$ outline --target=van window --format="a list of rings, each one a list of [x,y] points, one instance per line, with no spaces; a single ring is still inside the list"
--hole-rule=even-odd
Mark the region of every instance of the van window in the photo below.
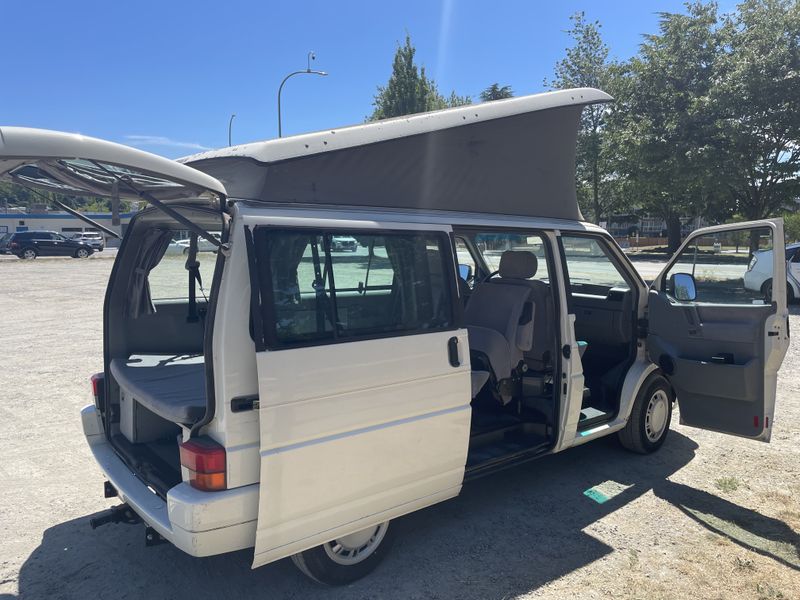
[[[448,237],[442,233],[396,232],[369,233],[330,231],[256,229],[255,242],[265,315],[264,321],[268,346],[274,348],[416,333],[455,328],[451,301],[452,269]]]
[[[629,286],[616,264],[612,261],[604,244],[596,238],[585,236],[562,235],[561,240],[571,288],[571,292],[593,295],[606,296],[610,288],[615,288],[629,290]]]
[[[549,282],[549,276],[544,241],[540,235],[517,232],[484,232],[476,234],[472,239],[475,246],[479,251],[490,273],[499,270],[500,259],[504,251],[508,250],[519,251],[525,251],[533,253],[538,258],[538,264],[536,272],[532,279]]]
[[[148,279],[152,301],[177,300],[187,300],[189,295],[188,274],[186,269],[189,247],[189,239],[176,234],[167,248],[163,256],[156,266],[149,272]],[[198,300],[203,301],[207,299],[210,294],[210,290],[217,258],[216,247],[200,237],[198,241],[198,251],[196,257],[198,262],[201,279],[196,291]],[[212,232],[216,237],[220,232]]]
[[[679,273],[691,275],[695,283],[695,302],[730,304],[763,304],[772,300],[771,295],[773,248],[772,231],[768,228],[753,228],[726,231],[697,238],[684,248],[667,273],[664,282],[664,290],[674,298],[679,295],[673,288],[674,276]]]

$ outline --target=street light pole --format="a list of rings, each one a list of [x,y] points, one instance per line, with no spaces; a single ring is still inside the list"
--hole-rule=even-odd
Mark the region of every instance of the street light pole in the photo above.
[[[229,148],[232,144],[232,123],[235,117],[236,117],[236,113],[232,114],[229,120],[228,135],[228,142]]]
[[[308,53],[307,60],[307,70],[301,70],[290,73],[283,79],[279,87],[277,100],[278,116],[278,138],[282,137],[281,106],[281,95],[283,87],[287,80],[296,75],[303,74],[312,74],[322,76],[326,76],[329,74],[324,71],[312,70],[310,67],[312,60],[316,59],[314,51]]]

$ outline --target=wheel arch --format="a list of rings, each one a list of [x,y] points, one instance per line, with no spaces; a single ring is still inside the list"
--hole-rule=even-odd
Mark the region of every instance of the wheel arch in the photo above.
[[[655,375],[663,375],[661,369],[656,365],[649,361],[636,361],[629,370],[624,381],[620,397],[619,418],[626,423],[629,420],[635,400],[642,389],[649,384],[650,379]]]

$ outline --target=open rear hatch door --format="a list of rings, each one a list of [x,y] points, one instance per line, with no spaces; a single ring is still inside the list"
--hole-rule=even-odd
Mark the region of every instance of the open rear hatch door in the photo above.
[[[227,194],[225,188],[217,179],[190,167],[169,159],[119,144],[85,136],[55,131],[16,127],[0,127],[0,179],[31,188],[61,194],[113,198],[140,199],[156,206],[214,245],[219,247],[220,241],[187,220],[168,205],[176,202],[221,207]]]
[[[659,365],[674,388],[679,402],[681,424],[768,442],[771,434],[776,396],[777,374],[789,345],[789,333],[783,224],[781,218],[704,228],[692,233],[652,284],[648,299],[648,328],[647,347],[651,360]],[[768,279],[753,281],[752,272],[756,259],[754,250],[773,250],[758,253],[762,260],[772,257]]]

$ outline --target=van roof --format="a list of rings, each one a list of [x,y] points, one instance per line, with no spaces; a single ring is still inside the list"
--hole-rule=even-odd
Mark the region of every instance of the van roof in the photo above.
[[[575,151],[581,112],[584,106],[613,100],[607,93],[587,87],[546,93],[431,112],[203,152],[179,160],[222,181],[230,197],[282,204],[440,210],[582,220],[575,193]]]

